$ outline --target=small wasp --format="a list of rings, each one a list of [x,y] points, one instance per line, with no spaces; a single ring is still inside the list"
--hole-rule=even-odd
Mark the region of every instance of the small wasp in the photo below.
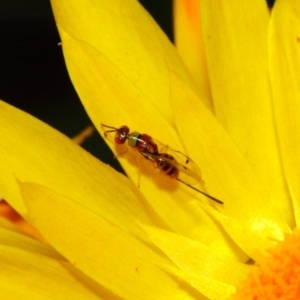
[[[220,204],[224,204],[222,201],[192,186],[192,183],[203,183],[198,173],[192,170],[186,166],[178,162],[178,160],[173,155],[163,152],[159,152],[157,143],[149,135],[136,132],[131,132],[128,126],[124,125],[118,128],[102,124],[101,125],[106,129],[103,135],[107,136],[107,133],[114,132],[115,136],[114,141],[115,139],[116,144],[125,144],[127,140],[127,142],[130,147],[137,149],[140,154],[146,159],[150,161],[163,173],[171,178],[175,179],[212,200]],[[184,157],[186,165],[197,165],[189,157],[179,151],[174,150],[166,146],[166,149],[170,149],[176,154],[180,155]],[[183,181],[182,177],[186,177]]]

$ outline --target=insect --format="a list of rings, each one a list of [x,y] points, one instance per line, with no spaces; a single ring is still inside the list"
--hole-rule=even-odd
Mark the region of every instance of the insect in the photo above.
[[[157,143],[149,135],[136,132],[131,132],[128,126],[124,125],[118,128],[110,126],[103,124],[101,124],[103,128],[106,128],[103,135],[107,136],[107,133],[115,132],[115,136],[114,140],[116,144],[125,144],[127,140],[129,147],[136,148],[141,155],[146,159],[150,161],[163,173],[171,178],[175,179],[212,200],[220,204],[224,204],[222,201],[194,187],[191,183],[194,182],[202,182],[201,177],[194,171],[187,167],[189,165],[196,165],[190,158],[181,152],[170,148],[166,146],[165,147],[175,153],[174,155],[169,154],[164,152],[159,152]],[[178,159],[174,158],[175,154],[182,155],[185,159],[185,165],[178,162]],[[183,181],[182,176],[184,174],[185,179]]]

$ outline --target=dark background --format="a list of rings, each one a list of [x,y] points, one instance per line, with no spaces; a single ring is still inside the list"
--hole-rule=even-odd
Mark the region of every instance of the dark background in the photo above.
[[[25,111],[42,120],[71,138],[91,123],[81,104],[68,76],[61,49],[57,44],[60,40],[56,27],[51,9],[50,0],[0,0],[0,99],[5,101]],[[141,0],[140,3],[149,11],[169,37],[173,41],[172,22],[172,0]],[[108,149],[98,134],[96,134],[84,142],[83,147],[96,156],[120,170],[116,159],[113,159],[113,155]]]
[[[57,44],[60,40],[54,20],[49,0],[0,0],[0,99],[5,101],[25,111],[42,120],[70,137],[74,136],[91,123],[90,119],[85,112],[68,76],[61,49]],[[142,0],[142,4],[155,14],[156,18],[167,33],[172,39],[172,24],[171,17],[172,13],[171,0],[158,1],[148,0]],[[83,147],[97,157],[121,171],[117,161],[97,132],[83,143]]]

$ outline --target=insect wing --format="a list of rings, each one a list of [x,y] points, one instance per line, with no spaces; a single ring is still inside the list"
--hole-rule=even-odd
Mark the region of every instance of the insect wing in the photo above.
[[[169,149],[168,153],[174,157],[174,160],[169,160],[171,164],[173,161],[173,165],[178,168],[180,172],[179,175],[179,179],[191,185],[195,185],[200,183],[204,183],[202,179],[201,178],[201,173],[199,168],[197,164],[190,158],[184,154],[179,151],[174,150],[170,148]]]
[[[192,159],[182,152],[168,147],[167,153],[173,156],[174,158],[177,162],[177,166],[180,171],[181,171],[180,174],[179,178],[184,181],[192,185],[200,184],[204,184],[204,182],[201,177],[201,172],[199,166]]]
[[[179,170],[180,171],[179,176],[180,179],[185,182],[191,185],[195,185],[201,183],[201,184],[204,183],[201,177],[200,169],[199,168],[195,162],[193,160],[189,159],[185,164],[177,162],[176,161],[176,166]]]
[[[164,156],[164,153],[157,154],[147,153],[141,153],[144,157],[152,161],[158,162],[161,163],[165,163],[178,169],[179,171],[179,179],[191,185],[195,185],[199,183],[203,183],[203,180],[201,178],[200,171],[198,167],[195,162],[182,153],[178,151],[173,150],[169,148],[170,152],[170,155],[174,158],[169,158]],[[180,163],[178,159],[184,160],[184,163]],[[179,154],[183,155],[182,156],[181,158]],[[195,169],[191,169],[192,166]]]
[[[168,160],[169,163],[177,167],[180,171],[179,179],[186,182],[191,185],[201,184],[205,184],[201,177],[201,172],[199,167],[192,159],[182,152],[171,148],[166,144],[162,143],[156,139],[152,140],[158,145],[159,151],[160,154],[165,153],[169,154],[169,155],[173,156],[176,161],[175,163],[173,160]]]

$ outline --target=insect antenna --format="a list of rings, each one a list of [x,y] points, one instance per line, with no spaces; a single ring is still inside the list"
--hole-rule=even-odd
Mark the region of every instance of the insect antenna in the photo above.
[[[176,178],[178,181],[184,184],[189,187],[205,196],[210,199],[220,204],[224,204],[225,203],[220,200],[204,192],[199,190],[200,189],[197,189],[191,185],[185,182],[178,178]]]
[[[118,128],[106,125],[101,123],[101,126],[105,128],[109,128],[112,130],[106,130],[104,131],[104,135],[107,136],[107,133],[111,132],[115,132],[119,129]]]

